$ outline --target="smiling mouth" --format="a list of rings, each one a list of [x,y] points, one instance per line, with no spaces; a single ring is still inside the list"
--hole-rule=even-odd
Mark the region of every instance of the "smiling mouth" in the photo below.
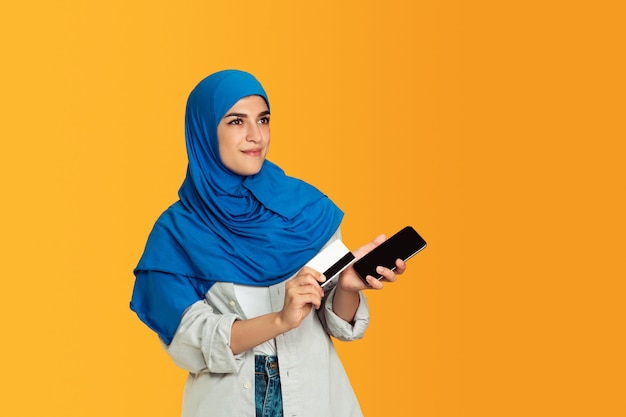
[[[249,156],[257,156],[261,155],[262,151],[262,149],[253,149],[249,150],[241,151],[245,154]]]

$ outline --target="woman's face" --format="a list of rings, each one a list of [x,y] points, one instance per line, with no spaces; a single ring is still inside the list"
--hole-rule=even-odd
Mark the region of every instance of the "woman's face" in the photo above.
[[[268,152],[270,140],[270,130],[269,126],[270,116],[267,104],[262,97],[255,95],[242,98],[232,107],[226,113],[218,125],[217,131],[220,157],[224,165],[232,172],[244,176],[250,176],[259,172]]]

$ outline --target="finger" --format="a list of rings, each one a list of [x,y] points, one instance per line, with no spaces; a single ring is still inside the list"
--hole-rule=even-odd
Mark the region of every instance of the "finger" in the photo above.
[[[406,269],[406,262],[405,262],[401,259],[397,259],[396,262],[396,269],[395,271],[396,275],[400,275],[404,273]]]
[[[369,274],[366,278],[366,280],[371,289],[374,289],[379,290],[383,288],[383,284],[377,279],[370,275]]]
[[[318,294],[314,293],[310,293],[300,294],[298,298],[298,303],[302,303],[299,305],[303,306],[310,305],[316,308],[314,309],[319,309],[321,305],[321,298]]]
[[[288,291],[288,295],[294,298],[299,303],[304,304],[312,302],[308,299],[306,301],[302,301],[301,297],[306,297],[311,296],[316,297],[318,307],[319,303],[324,294],[323,289],[316,281],[312,281],[307,284],[295,286],[291,287]]]
[[[312,276],[309,274],[301,278],[297,283],[300,288],[308,288],[323,297],[324,291],[320,284],[326,280],[325,276],[322,273],[318,276]]]
[[[383,276],[382,277],[381,279],[383,279],[389,282],[395,282],[397,279],[395,272],[387,268],[381,266],[377,266],[376,272]]]
[[[295,277],[291,280],[287,282],[286,287],[286,291],[290,288],[296,287],[311,286],[321,289],[321,285],[320,284],[326,280],[323,274],[312,276],[314,275],[308,274],[300,275]]]
[[[314,280],[318,282],[323,282],[327,279],[326,278],[322,273],[311,268],[307,266],[305,266],[299,271],[298,276],[309,276],[313,277]]]
[[[358,258],[362,257],[363,256],[367,253],[369,252],[386,240],[386,236],[383,234],[381,234],[376,237],[370,242],[360,247],[354,251],[353,252],[354,255]]]

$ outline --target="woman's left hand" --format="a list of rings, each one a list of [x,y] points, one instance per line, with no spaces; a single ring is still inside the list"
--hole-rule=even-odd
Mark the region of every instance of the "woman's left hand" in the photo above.
[[[395,272],[389,269],[381,266],[377,267],[377,272],[383,276],[380,280],[368,275],[366,278],[368,285],[366,285],[356,272],[352,266],[348,268],[340,275],[338,285],[342,290],[356,292],[365,289],[382,289],[384,285],[383,282],[395,282],[398,276],[405,272],[406,268],[406,263],[400,259],[397,259]],[[353,253],[358,260],[386,240],[385,234],[381,234],[372,241],[356,249]]]

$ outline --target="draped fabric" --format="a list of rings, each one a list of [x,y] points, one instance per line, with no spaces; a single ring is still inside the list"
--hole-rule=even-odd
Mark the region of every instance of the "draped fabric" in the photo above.
[[[328,198],[314,187],[298,179],[287,176],[279,167],[267,160],[257,174],[244,177],[229,171],[220,160],[216,126],[232,106],[242,98],[252,95],[261,96],[270,105],[262,85],[250,74],[236,70],[227,70],[210,75],[196,86],[188,98],[185,117],[185,132],[188,160],[187,174],[179,191],[179,199],[160,216],[149,235],[144,252],[134,272],[136,277],[130,308],[169,345],[185,309],[199,299],[216,281],[257,286],[270,286],[289,278],[317,253],[338,228],[343,216],[342,211]]]

